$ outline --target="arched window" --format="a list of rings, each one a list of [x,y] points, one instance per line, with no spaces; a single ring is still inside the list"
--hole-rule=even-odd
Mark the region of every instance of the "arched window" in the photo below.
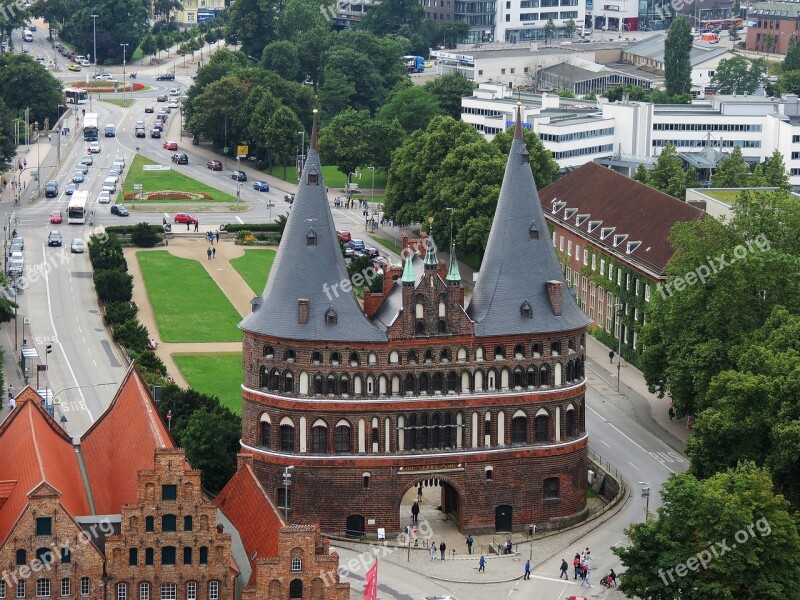
[[[440,362],[447,363],[449,363],[452,359],[452,353],[450,349],[446,347],[441,350],[440,355]]]
[[[565,417],[565,434],[567,438],[575,437],[577,434],[575,425],[575,412],[571,404],[567,409]]]
[[[27,563],[26,556],[26,551],[23,549],[18,549],[16,552],[16,565],[24,565]]]
[[[370,353],[368,356],[368,364],[371,365],[377,365],[378,361],[378,356],[374,353]]]
[[[410,364],[414,365],[418,363],[418,355],[416,351],[411,349],[408,353],[408,364]]]
[[[313,351],[311,356],[311,360],[312,364],[317,365],[318,365],[322,364],[322,353],[319,351]]]
[[[534,358],[538,358],[541,357],[542,351],[542,344],[540,343],[534,343],[532,346],[532,353]]]
[[[301,579],[295,579],[290,582],[289,591],[289,599],[303,599],[303,583]]]
[[[443,417],[443,446],[446,448],[451,448],[455,447],[455,443],[454,428],[453,421],[451,413],[445,413]]]
[[[535,417],[534,434],[534,443],[545,443],[549,442],[549,418],[547,414],[541,412]]]
[[[398,352],[394,350],[390,352],[389,357],[389,364],[392,365],[399,365],[400,363],[400,356]]]
[[[339,352],[335,351],[331,353],[330,361],[330,365],[337,366],[341,364],[341,355]]]
[[[116,600],[128,600],[128,587],[127,583],[118,583],[116,586]],[[47,595],[49,597],[49,590]],[[39,595],[37,592],[37,596]]]
[[[183,531],[188,532],[194,531],[193,530],[193,517],[190,515],[185,515],[184,518]]]
[[[423,320],[417,320],[415,326],[415,333],[420,335],[425,333],[424,322]]]
[[[457,354],[457,358],[458,362],[466,362],[467,358],[467,352],[466,348],[462,347],[458,349]]]
[[[220,593],[219,595],[220,582],[216,580],[210,580],[208,586],[208,600],[219,600]]]
[[[454,371],[450,371],[447,375],[447,392],[457,392],[457,376]]]
[[[528,387],[535,387],[536,383],[536,370],[530,366],[527,370],[527,376],[526,378]]]
[[[197,600],[197,581],[188,581],[186,584],[186,600]]]
[[[516,389],[525,386],[525,374],[521,368],[515,368],[513,375],[513,385]]]
[[[519,410],[514,416],[512,420],[512,445],[515,446],[523,445],[527,443],[527,427],[528,421],[526,416]]]
[[[559,355],[561,351],[561,345],[559,341],[553,341],[551,344],[551,354],[554,355]]]
[[[321,419],[316,421],[312,428],[312,453],[328,453],[327,442],[327,426]]]
[[[270,418],[268,414],[265,413],[261,415],[260,422],[260,445],[266,447],[271,447],[271,423]]]
[[[293,557],[291,560],[291,572],[301,572],[302,570],[302,559],[299,557]]]
[[[433,383],[433,389],[434,393],[443,391],[443,377],[441,373],[438,372],[434,374],[432,379]]]
[[[274,350],[272,346],[270,345],[264,345],[263,348],[263,357],[267,359],[272,359],[274,356]]]
[[[485,351],[483,347],[479,345],[476,349],[476,361],[483,361],[485,358]]]
[[[314,377],[314,393],[319,395],[323,394],[324,390],[324,385],[323,378],[321,374],[316,374]]]
[[[429,378],[426,372],[419,375],[419,393],[429,393]]]
[[[269,379],[269,386],[268,386],[271,391],[280,391],[280,374],[277,369],[273,368],[270,372]]]
[[[355,367],[359,366],[360,362],[359,354],[354,351],[350,353],[349,359],[349,363],[351,367]]]
[[[417,449],[425,449],[430,448],[430,438],[429,419],[427,413],[422,413],[419,418],[419,429],[417,437]]]
[[[539,386],[547,386],[551,384],[550,370],[547,365],[541,365],[539,372]]]
[[[349,423],[341,421],[337,425],[334,432],[335,452],[342,454],[350,454],[351,434],[351,429]]]
[[[326,380],[326,384],[325,393],[329,395],[336,395],[336,381],[334,375],[330,373]]]
[[[441,318],[438,321],[438,323],[437,330],[439,334],[446,334],[447,332],[447,323],[445,319]]]
[[[294,390],[293,375],[291,371],[285,371],[283,378],[283,393],[293,393]]]
[[[403,388],[404,392],[407,393],[411,392],[412,393],[415,391],[414,378],[413,374],[407,374],[404,379]]]
[[[296,358],[296,355],[294,350],[290,348],[285,351],[284,356],[284,361],[289,362],[294,362]]]
[[[434,355],[432,350],[430,349],[425,350],[424,359],[425,364],[432,364],[434,359]]]
[[[431,420],[430,436],[431,444],[431,448],[442,448],[443,439],[441,427],[441,415],[438,413],[434,413]]]
[[[150,600],[150,584],[145,582],[141,582],[139,586],[139,600]]]
[[[261,366],[259,373],[259,387],[267,389],[269,388],[269,373],[266,366]]]
[[[405,438],[405,448],[409,450],[414,450],[417,446],[417,442],[416,444],[418,430],[417,429],[417,416],[413,414],[406,417]]]
[[[54,563],[54,557],[52,552],[50,548],[38,548],[36,551],[36,557],[42,564],[47,565]]]
[[[280,450],[284,452],[294,452],[295,448],[295,443],[294,426],[289,424],[280,424]]]
[[[350,379],[347,374],[343,374],[340,376],[339,387],[339,394],[349,394],[351,386],[350,385]]]
[[[522,344],[516,344],[514,348],[514,358],[518,360],[524,358],[525,356],[525,352],[524,345]]]
[[[505,359],[505,348],[501,345],[497,345],[494,350],[494,356],[495,360],[501,360]]]

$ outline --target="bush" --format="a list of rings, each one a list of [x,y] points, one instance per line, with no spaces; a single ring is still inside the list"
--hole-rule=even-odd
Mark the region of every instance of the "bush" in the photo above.
[[[112,233],[107,232],[102,235],[91,235],[88,246],[90,261],[95,271],[102,270],[127,270],[127,263],[123,254],[121,242],[117,236]]]
[[[162,241],[162,235],[160,235],[161,228],[142,222],[135,226],[131,234],[131,241],[137,246],[144,248],[150,248]]]
[[[111,302],[105,305],[105,312],[104,319],[106,324],[111,325],[119,324],[136,318],[137,309],[128,302]]]
[[[159,374],[162,377],[166,376],[167,372],[166,366],[163,362],[152,350],[147,349],[136,356],[138,366],[143,370]]]
[[[126,322],[114,325],[112,331],[114,339],[132,353],[143,353],[146,349],[149,334],[146,328],[135,318]]]
[[[277,219],[275,223],[249,224],[244,224],[234,223],[225,225],[225,231],[231,233],[238,233],[243,231],[256,232],[262,232],[281,233],[285,226],[285,222],[277,222]]]
[[[112,269],[103,269],[99,270],[95,270],[93,278],[98,298],[101,302],[105,304],[113,302],[129,302],[132,298],[133,285],[132,284],[132,276],[122,270]]]

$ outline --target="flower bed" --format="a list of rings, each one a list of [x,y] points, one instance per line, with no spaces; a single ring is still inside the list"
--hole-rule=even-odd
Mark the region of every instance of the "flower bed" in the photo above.
[[[113,93],[115,90],[113,81],[99,80],[100,81],[80,82],[72,83],[70,87],[84,89],[90,92],[103,93]],[[125,86],[120,85],[116,89],[117,92],[134,92],[144,89],[144,84],[127,82]]]
[[[155,201],[164,200],[209,200],[213,199],[211,195],[203,193],[197,193],[166,190],[162,190],[148,193],[135,192],[123,195],[126,201],[135,200]]]

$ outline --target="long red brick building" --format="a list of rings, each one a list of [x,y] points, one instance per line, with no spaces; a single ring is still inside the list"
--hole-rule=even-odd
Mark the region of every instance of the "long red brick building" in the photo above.
[[[366,314],[352,291],[329,206],[317,145],[316,122],[293,208],[264,293],[254,301],[254,311],[242,321],[244,365],[242,447],[252,458],[252,470],[271,499],[296,524],[320,523],[324,531],[360,533],[400,530],[400,502],[408,490],[422,483],[439,485],[442,508],[467,532],[522,530],[532,523],[554,525],[579,518],[586,508],[587,444],[584,371],[586,319],[569,293],[541,209],[518,119],[481,273],[468,305],[452,248],[449,266],[440,261],[432,243],[416,256],[407,256],[398,279],[387,281],[378,307],[373,296]]]

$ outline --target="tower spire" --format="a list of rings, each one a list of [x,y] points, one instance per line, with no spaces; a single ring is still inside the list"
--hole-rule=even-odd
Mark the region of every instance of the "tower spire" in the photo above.
[[[450,250],[450,259],[448,272],[446,278],[447,281],[460,282],[461,278],[459,269],[457,259],[455,248],[455,244],[453,243]]]
[[[515,129],[514,134],[514,138],[519,139],[523,139],[521,121],[521,108],[522,102],[518,101],[516,106]]]
[[[408,255],[405,261],[402,275],[401,279],[401,283],[409,283],[414,284],[416,280],[415,277],[412,261],[413,261],[413,252],[407,252]]]
[[[317,150],[318,138],[318,110],[314,108],[313,113],[313,120],[311,136],[309,149]]]
[[[426,268],[438,268],[439,262],[437,250],[436,245],[434,241],[432,236],[432,232],[429,232],[427,240],[425,257],[424,264]]]

